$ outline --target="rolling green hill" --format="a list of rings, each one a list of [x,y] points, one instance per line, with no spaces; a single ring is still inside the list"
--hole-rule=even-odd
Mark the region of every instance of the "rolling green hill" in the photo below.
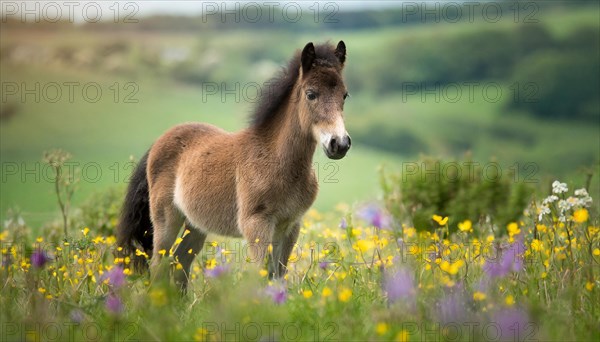
[[[55,30],[11,27],[0,32],[2,57],[0,64],[3,85],[31,88],[39,84],[42,93],[47,85],[56,84],[62,92],[59,102],[47,101],[55,95],[51,86],[37,103],[31,94],[24,100],[3,88],[0,148],[3,173],[0,209],[3,216],[8,208],[18,206],[29,219],[40,222],[56,213],[52,184],[40,175],[45,171],[40,162],[43,151],[60,147],[72,153],[85,175],[75,198],[78,204],[91,193],[113,186],[124,186],[130,156],[138,158],[159,134],[173,125],[189,121],[208,122],[232,131],[243,127],[254,103],[243,97],[221,99],[220,93],[205,97],[207,84],[231,88],[238,84],[242,87],[262,82],[275,73],[294,51],[309,41],[344,40],[348,47],[347,81],[351,96],[345,108],[347,127],[353,138],[353,148],[347,158],[332,165],[318,150],[314,165],[320,174],[321,190],[316,206],[326,211],[339,202],[351,202],[377,196],[377,169],[382,163],[399,170],[403,161],[410,161],[425,153],[450,159],[468,152],[478,161],[498,160],[505,168],[535,163],[536,181],[543,187],[547,179],[560,178],[582,183],[584,177],[580,172],[583,166],[597,171],[600,149],[597,120],[566,119],[558,120],[534,116],[526,109],[509,106],[515,95],[515,77],[509,72],[525,60],[511,50],[505,53],[511,64],[495,55],[496,42],[473,42],[479,31],[501,40],[523,33],[545,37],[548,46],[539,47],[545,53],[555,53],[557,44],[577,44],[573,40],[582,29],[600,27],[597,16],[585,7],[559,7],[540,10],[537,25],[526,27],[507,18],[497,23],[468,22],[376,27],[352,29],[267,32],[263,30],[230,30],[223,32],[124,31],[120,34],[74,27]],[[475,58],[467,50],[464,56],[444,45],[449,41],[456,46],[485,47],[490,54]],[[446,74],[441,62],[462,67],[437,88],[428,82]],[[490,101],[480,90],[489,84],[503,92],[497,101]],[[103,91],[98,102],[87,101],[81,91],[87,84],[92,97],[97,86]],[[475,82],[479,85],[472,99],[467,96],[465,82]],[[458,84],[464,94],[457,100],[447,100]],[[77,87],[71,102],[65,82],[76,82]],[[464,61],[484,62],[481,73],[473,73],[474,66]],[[323,181],[332,171],[340,182],[330,183]],[[514,46],[531,46],[526,41],[515,38]],[[522,88],[529,83],[520,82],[518,95],[527,96]],[[592,44],[591,57],[599,50]],[[596,182],[592,195],[600,193]],[[402,89],[406,81],[414,88]],[[481,77],[476,79],[463,79],[459,77]]]

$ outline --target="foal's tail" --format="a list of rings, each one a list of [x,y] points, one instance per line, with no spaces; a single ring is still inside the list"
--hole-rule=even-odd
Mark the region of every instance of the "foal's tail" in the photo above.
[[[130,257],[134,269],[139,272],[147,271],[148,267],[148,258],[152,256],[152,248],[153,244],[152,240],[153,230],[150,218],[149,199],[149,190],[146,172],[148,155],[149,150],[141,159],[133,173],[130,180],[120,217],[117,229],[117,243],[118,249],[116,255],[123,258]]]

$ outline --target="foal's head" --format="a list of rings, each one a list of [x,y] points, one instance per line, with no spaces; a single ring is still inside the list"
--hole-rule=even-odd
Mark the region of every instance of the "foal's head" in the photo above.
[[[342,159],[351,146],[351,140],[345,128],[343,117],[344,100],[349,96],[341,75],[346,57],[346,48],[344,42],[340,41],[335,49],[329,44],[319,45],[315,48],[314,43],[308,43],[304,48],[300,57],[300,76],[298,80],[299,110],[302,128],[312,133],[316,141],[321,143],[327,156],[332,159]]]

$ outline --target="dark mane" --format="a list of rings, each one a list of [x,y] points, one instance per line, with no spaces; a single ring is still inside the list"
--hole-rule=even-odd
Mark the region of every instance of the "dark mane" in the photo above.
[[[290,96],[293,88],[299,76],[299,72],[301,64],[300,57],[299,49],[288,63],[287,67],[283,68],[277,76],[266,82],[263,88],[262,95],[250,119],[250,123],[252,127],[261,128],[266,126],[275,118],[281,107]],[[315,45],[316,59],[312,65],[334,67],[339,71],[343,67],[335,55],[335,47],[328,42],[323,44]]]

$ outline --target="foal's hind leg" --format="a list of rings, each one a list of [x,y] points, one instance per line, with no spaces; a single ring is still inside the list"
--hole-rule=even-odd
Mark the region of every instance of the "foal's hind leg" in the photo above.
[[[290,227],[285,227],[286,229],[279,229],[274,232],[273,237],[273,251],[272,255],[269,255],[269,276],[279,278],[285,275],[290,255],[293,249],[298,237],[300,229],[300,224],[297,222]]]
[[[163,256],[169,256],[169,252],[175,241],[182,225],[184,221],[184,217],[180,211],[169,201],[153,201],[151,198],[151,216],[154,230],[153,243],[153,254],[151,262],[151,274],[153,279],[157,279],[164,278],[164,273],[168,273],[168,265],[164,265],[161,261]]]
[[[175,254],[176,259],[181,265],[183,269],[175,271],[175,282],[184,290],[186,289],[189,281],[191,265],[195,258],[200,252],[206,239],[207,235],[199,230],[193,227],[187,221],[185,225],[186,230],[189,230],[189,233],[183,237],[183,240],[177,248]]]

